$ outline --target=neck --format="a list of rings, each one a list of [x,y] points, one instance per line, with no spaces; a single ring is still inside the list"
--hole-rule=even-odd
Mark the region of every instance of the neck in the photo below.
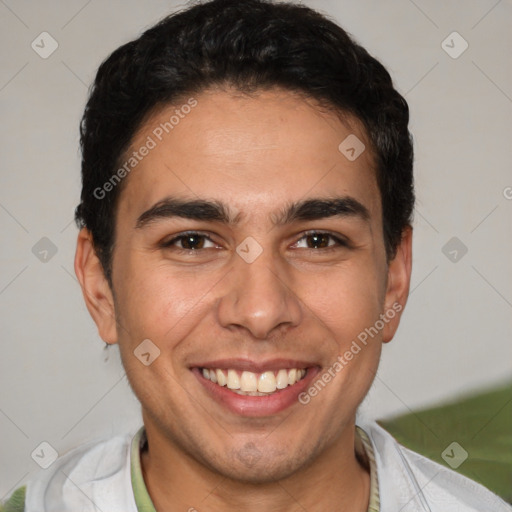
[[[240,511],[254,512],[264,510],[271,512],[322,512],[326,510],[335,510],[355,512],[366,512],[369,504],[370,482],[369,467],[361,445],[357,442],[358,456],[356,450],[355,424],[348,425],[338,439],[305,468],[284,479],[266,484],[255,484],[233,480],[213,471],[194,459],[164,436],[150,424],[145,424],[149,448],[141,454],[141,462],[144,478],[148,491],[157,510],[181,510],[217,512]]]

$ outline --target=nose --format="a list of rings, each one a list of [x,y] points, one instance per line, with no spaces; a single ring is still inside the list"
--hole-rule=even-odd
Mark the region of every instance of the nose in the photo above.
[[[275,331],[296,326],[300,323],[303,314],[300,300],[295,291],[291,288],[292,284],[283,263],[279,261],[268,251],[264,251],[253,263],[248,263],[236,255],[233,270],[228,275],[227,287],[225,292],[218,303],[217,315],[219,323],[225,328],[232,329],[244,329],[250,332],[253,337],[260,340],[267,339]]]

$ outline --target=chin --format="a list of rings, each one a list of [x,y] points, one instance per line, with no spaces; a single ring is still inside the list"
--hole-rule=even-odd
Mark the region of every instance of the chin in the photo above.
[[[305,465],[307,464],[308,458],[303,453],[293,456],[288,452],[279,451],[262,453],[253,443],[248,443],[238,450],[233,449],[226,458],[222,467],[217,464],[215,470],[231,480],[246,484],[258,485],[271,483],[288,478]]]

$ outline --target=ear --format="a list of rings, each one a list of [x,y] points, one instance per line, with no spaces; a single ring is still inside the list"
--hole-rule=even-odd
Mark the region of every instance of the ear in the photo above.
[[[80,284],[85,302],[88,310],[97,326],[100,337],[107,343],[112,344],[117,343],[117,328],[115,314],[115,309],[112,291],[104,273],[103,268],[94,248],[91,233],[84,227],[79,233],[77,243],[74,266],[77,277]]]
[[[388,320],[384,325],[382,341],[386,343],[392,339],[398,327],[402,313],[408,298],[412,266],[412,227],[408,226],[403,230],[401,241],[397,249],[395,257],[389,262],[388,266],[387,287],[384,306],[384,314]]]

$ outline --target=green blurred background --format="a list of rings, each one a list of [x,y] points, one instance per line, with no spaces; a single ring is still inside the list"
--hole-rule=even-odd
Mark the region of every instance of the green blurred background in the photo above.
[[[452,402],[431,408],[388,419],[379,420],[378,423],[395,437],[403,445],[480,483],[502,497],[506,501],[512,504],[512,381],[504,385],[475,395],[463,397]],[[454,445],[450,446],[454,442],[461,446]]]

